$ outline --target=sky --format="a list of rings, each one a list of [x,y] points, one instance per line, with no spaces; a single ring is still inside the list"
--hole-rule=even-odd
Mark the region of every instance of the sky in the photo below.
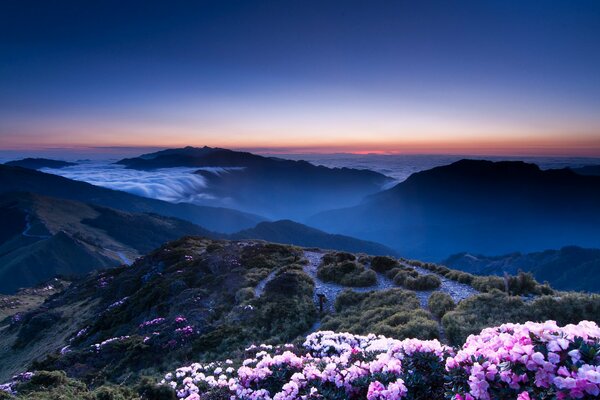
[[[51,1],[5,0],[0,3],[0,151],[100,149],[107,152],[133,148],[155,148],[208,145],[276,153],[345,152],[364,153],[600,156],[600,1],[358,1],[296,0],[260,1]]]

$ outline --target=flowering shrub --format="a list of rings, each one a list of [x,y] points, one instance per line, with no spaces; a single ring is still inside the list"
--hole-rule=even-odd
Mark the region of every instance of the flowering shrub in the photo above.
[[[179,369],[173,374],[167,374],[163,382],[175,388],[179,397],[188,400],[198,400],[204,395],[226,398],[287,400],[303,398],[348,399],[428,399],[433,395],[443,396],[444,359],[451,354],[451,349],[440,344],[437,340],[425,341],[410,339],[401,341],[373,335],[361,336],[327,331],[310,334],[301,348],[293,352],[294,346],[288,345],[274,347],[265,345],[251,347],[246,349],[250,356],[235,368],[232,361],[228,360],[224,363],[196,364]]]
[[[471,336],[458,353],[434,340],[405,339],[401,341],[371,334],[363,336],[326,331],[310,334],[301,347],[260,345],[247,348],[247,358],[239,364],[229,360],[223,363],[194,364],[166,375],[162,383],[174,387],[180,399],[197,400],[206,398],[265,400],[320,399],[361,399],[376,400],[399,399],[445,399],[460,400],[515,399],[519,400],[564,399],[591,399],[600,396],[600,328],[593,322],[584,321],[576,325],[558,326],[553,320],[544,323],[506,324],[499,327],[485,329],[478,335]]]
[[[520,400],[553,398],[564,399],[597,398],[600,393],[600,329],[595,323],[583,321],[576,325],[558,326],[553,320],[543,323],[505,324],[495,328],[486,328],[478,335],[473,335],[468,338],[462,349],[453,357],[447,358],[446,367],[452,380],[451,390],[457,400],[516,398]]]

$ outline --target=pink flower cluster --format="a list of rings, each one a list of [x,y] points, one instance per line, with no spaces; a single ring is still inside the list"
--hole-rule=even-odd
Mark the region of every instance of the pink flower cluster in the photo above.
[[[462,376],[467,378],[463,386],[455,385],[455,400],[510,398],[522,400],[549,398],[566,399],[597,398],[600,394],[600,328],[593,322],[583,321],[576,325],[558,326],[553,320],[544,323],[506,324],[499,327],[485,329],[478,335],[471,335],[456,356],[446,359],[446,368],[450,376],[457,377]]]
[[[227,392],[231,398],[257,400],[284,400],[328,398],[334,394],[337,398],[381,400],[399,399],[405,397],[408,390],[402,377],[419,372],[405,369],[403,360],[419,353],[426,353],[431,356],[441,365],[451,350],[437,341],[405,340],[401,341],[373,335],[363,336],[325,331],[318,332],[308,336],[299,355],[289,350],[295,346],[287,345],[274,347],[269,345],[251,346],[246,350],[255,353],[253,357],[245,359],[235,371],[228,359],[225,364],[213,363],[206,365],[196,364],[179,369],[173,374],[167,374],[163,382],[176,389],[179,397],[188,400],[197,400],[203,394],[218,390]]]
[[[146,327],[151,326],[157,325],[163,323],[165,320],[165,318],[160,317],[151,320],[145,321],[139,325],[140,330],[141,329]]]

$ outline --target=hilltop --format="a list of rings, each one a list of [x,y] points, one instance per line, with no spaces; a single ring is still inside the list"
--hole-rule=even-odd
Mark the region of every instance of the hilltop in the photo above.
[[[440,339],[458,345],[470,334],[497,323],[553,319],[562,324],[587,320],[600,320],[600,296],[556,292],[525,275],[516,276],[507,283],[509,292],[503,292],[506,283],[500,278],[474,276],[434,265],[407,260],[339,252],[333,253],[253,240],[231,241],[189,237],[166,244],[134,262],[131,267],[120,267],[94,272],[47,299],[40,307],[34,306],[2,321],[0,343],[0,380],[5,380],[15,373],[27,370],[65,371],[68,376],[96,387],[106,381],[134,386],[142,375],[155,375],[186,362],[242,357],[244,348],[253,343],[279,344],[297,340],[316,329],[347,331],[357,334],[375,333],[397,338]],[[321,313],[318,294],[324,295],[325,305]]]

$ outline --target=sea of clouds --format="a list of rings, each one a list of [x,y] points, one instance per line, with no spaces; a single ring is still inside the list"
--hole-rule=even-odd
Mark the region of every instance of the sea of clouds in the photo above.
[[[219,173],[226,173],[230,169],[218,168],[169,168],[146,171],[128,169],[111,161],[96,161],[83,161],[79,165],[58,169],[46,169],[42,171],[104,187],[127,192],[146,197],[178,203],[183,202],[202,204],[208,201],[220,201],[209,194],[206,180],[194,172],[201,169]],[[368,154],[364,155],[346,154],[281,154],[276,157],[298,160],[302,159],[320,166],[368,169],[382,173],[395,179],[391,186],[406,179],[413,173],[439,166],[446,165],[463,158],[483,158],[493,160],[519,160],[535,163],[544,169],[572,167],[579,167],[585,165],[600,164],[599,158],[531,157],[474,157],[439,155],[388,155]],[[223,199],[223,206],[227,205]]]
[[[200,168],[169,168],[146,171],[128,169],[123,166],[106,162],[84,162],[75,166],[56,169],[45,168],[41,171],[62,176],[70,179],[87,182],[94,185],[127,192],[144,197],[153,198],[176,203],[183,202],[198,204],[215,198],[207,193],[207,185],[205,179],[196,173]],[[218,173],[222,172],[223,168],[201,168]]]

